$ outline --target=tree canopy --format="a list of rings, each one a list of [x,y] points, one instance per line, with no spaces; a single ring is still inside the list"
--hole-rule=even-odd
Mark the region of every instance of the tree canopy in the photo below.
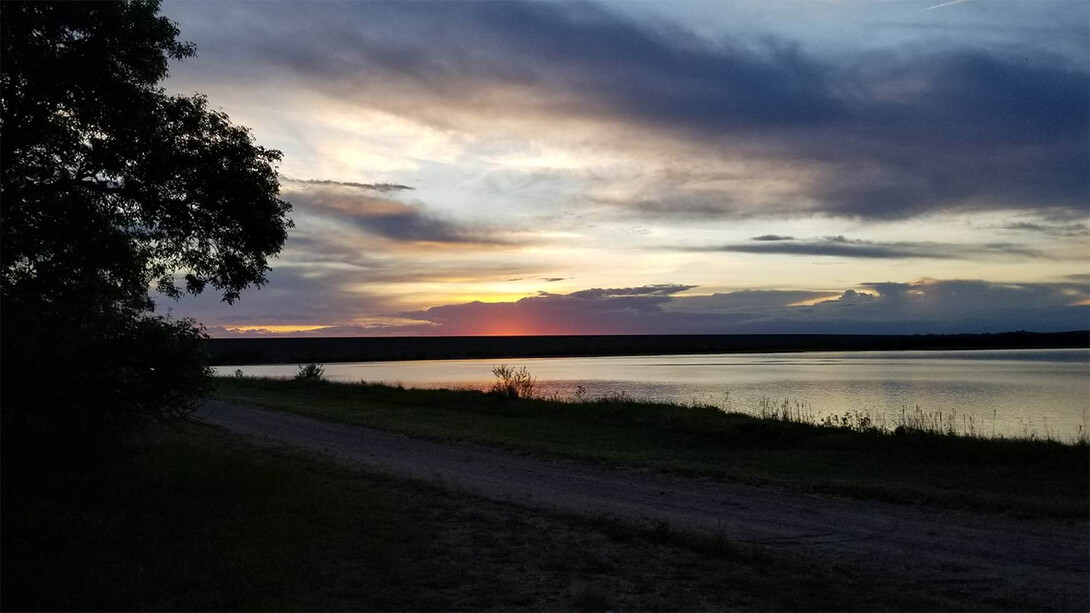
[[[255,145],[248,129],[232,125],[225,114],[209,109],[205,97],[167,96],[158,84],[166,75],[168,59],[180,60],[196,53],[192,45],[177,42],[178,28],[158,13],[158,2],[142,1],[127,3],[2,3],[2,60],[0,84],[0,146],[2,150],[2,250],[4,287],[17,292],[24,285],[40,296],[66,295],[74,289],[145,307],[149,282],[155,282],[169,296],[185,290],[195,293],[210,284],[232,302],[247,285],[264,283],[268,257],[279,251],[285,239],[290,205],[279,199],[275,165],[281,153]],[[185,274],[184,290],[175,286],[174,273]]]
[[[177,322],[149,314],[155,307],[151,288],[171,298],[212,288],[232,303],[245,288],[265,284],[269,258],[280,252],[290,226],[290,204],[278,198],[277,151],[257,145],[248,129],[234,125],[203,96],[168,95],[159,84],[166,77],[169,62],[194,56],[195,46],[177,40],[179,28],[160,14],[158,0],[138,0],[127,2],[0,2],[0,287],[5,405],[77,405],[83,413],[180,411],[191,405],[208,368],[199,359],[202,334],[193,322]]]

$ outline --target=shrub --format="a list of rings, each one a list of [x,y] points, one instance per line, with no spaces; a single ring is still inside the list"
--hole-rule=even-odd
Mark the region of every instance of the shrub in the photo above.
[[[299,381],[316,382],[324,380],[324,366],[314,363],[310,363],[305,365],[299,365],[299,369],[294,378],[295,381]]]
[[[146,315],[129,310],[91,309],[81,312],[78,304],[60,306],[5,297],[0,346],[0,407],[5,468],[12,453],[21,457],[29,476],[44,470],[43,461],[59,468],[89,462],[115,448],[123,436],[157,421],[173,422],[184,418],[201,403],[211,384],[203,330],[194,322]]]
[[[491,373],[498,379],[492,386],[489,391],[493,393],[501,394],[510,398],[531,398],[535,396],[536,378],[531,375],[525,366],[518,369],[506,365],[494,366]]]

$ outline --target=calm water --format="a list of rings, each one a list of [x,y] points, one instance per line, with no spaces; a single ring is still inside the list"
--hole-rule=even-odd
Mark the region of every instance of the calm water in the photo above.
[[[975,430],[987,434],[1054,436],[1064,440],[1077,436],[1080,426],[1086,427],[1090,405],[1090,349],[1043,350],[777,353],[771,354],[446,360],[326,364],[326,375],[330,380],[399,383],[408,387],[485,387],[492,383],[491,368],[501,363],[527,367],[538,379],[538,387],[545,395],[572,398],[581,393],[588,398],[624,393],[635,398],[712,404],[752,413],[764,402],[800,404],[817,416],[864,410],[876,418],[899,421],[903,406],[909,411],[942,412],[947,420],[953,415],[962,431],[972,422]],[[221,368],[223,375],[239,368],[249,376],[291,377],[298,368],[294,365],[255,365]]]

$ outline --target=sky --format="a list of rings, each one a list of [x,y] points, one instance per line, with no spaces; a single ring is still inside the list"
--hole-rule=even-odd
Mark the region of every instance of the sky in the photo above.
[[[173,65],[164,87],[172,94],[202,93],[265,146],[282,150],[281,197],[293,204],[294,227],[264,286],[229,306],[211,294],[159,302],[159,310],[201,321],[213,337],[270,336],[769,333],[940,333],[1090,329],[1090,3],[1058,0],[671,2],[220,2],[167,0],[162,10],[198,48],[198,56]]]

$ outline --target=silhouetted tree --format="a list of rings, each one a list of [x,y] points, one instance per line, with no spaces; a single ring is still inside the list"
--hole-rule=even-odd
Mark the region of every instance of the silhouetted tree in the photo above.
[[[83,428],[128,423],[141,416],[173,417],[187,411],[209,383],[202,333],[192,321],[174,321],[153,314],[152,286],[171,298],[212,287],[231,303],[243,289],[265,283],[268,258],[280,251],[290,225],[288,204],[278,198],[277,151],[255,145],[248,129],[231,124],[225,113],[210,109],[204,96],[168,96],[158,84],[167,75],[168,61],[194,56],[194,46],[177,41],[178,27],[158,13],[158,0],[126,2],[0,2],[0,335],[4,424],[48,417],[51,424]]]

